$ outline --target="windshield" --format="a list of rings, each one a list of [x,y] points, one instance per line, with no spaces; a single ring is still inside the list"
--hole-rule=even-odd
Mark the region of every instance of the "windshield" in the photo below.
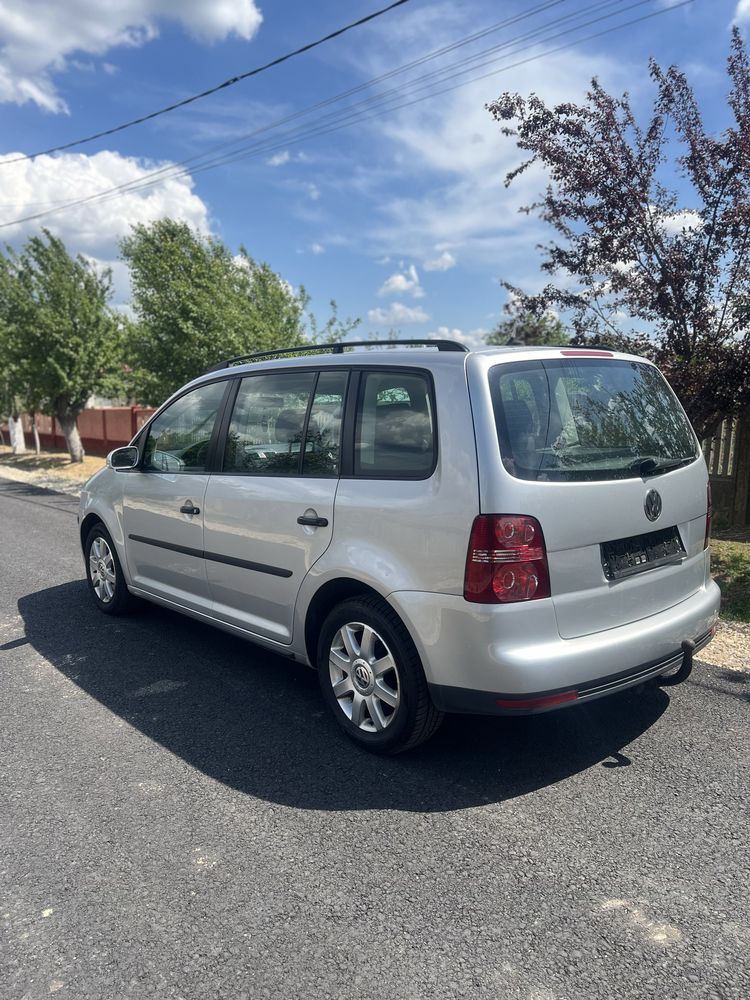
[[[694,461],[699,455],[697,440],[678,401],[657,368],[644,363],[586,358],[566,358],[494,365],[489,375],[497,429],[504,466],[514,477],[531,480],[609,480],[659,473]]]

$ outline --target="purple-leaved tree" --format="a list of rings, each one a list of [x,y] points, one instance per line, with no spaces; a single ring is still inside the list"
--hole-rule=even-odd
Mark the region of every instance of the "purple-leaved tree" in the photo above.
[[[539,294],[530,294],[507,284],[521,308],[540,315],[551,308],[563,312],[578,343],[609,343],[647,356],[659,364],[682,401],[700,438],[710,435],[722,419],[750,406],[750,60],[740,33],[734,29],[728,63],[730,125],[718,136],[706,128],[693,92],[683,72],[674,66],[664,71],[652,60],[649,73],[657,91],[649,121],[638,122],[628,95],[612,97],[594,80],[583,104],[548,105],[537,96],[505,93],[487,108],[528,157],[506,177],[506,186],[535,163],[544,167],[550,180],[544,196],[522,211],[538,214],[555,231],[550,241],[540,246],[543,270],[550,280]],[[678,194],[676,174],[684,180]]]

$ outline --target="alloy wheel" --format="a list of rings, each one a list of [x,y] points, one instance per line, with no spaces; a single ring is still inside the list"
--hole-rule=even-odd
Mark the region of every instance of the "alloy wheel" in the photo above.
[[[401,689],[398,669],[390,650],[380,635],[366,623],[350,622],[338,629],[332,640],[329,655],[329,671],[332,688],[340,709],[353,724],[365,732],[381,732],[389,726],[395,717],[401,701]]]
[[[101,535],[97,535],[91,545],[89,552],[89,565],[91,584],[98,599],[103,603],[107,604],[113,600],[116,581],[116,573],[113,555],[108,543]]]

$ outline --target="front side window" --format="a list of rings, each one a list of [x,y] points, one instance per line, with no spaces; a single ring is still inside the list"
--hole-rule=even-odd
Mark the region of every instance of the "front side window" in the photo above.
[[[393,371],[372,371],[363,374],[358,403],[355,440],[354,473],[361,476],[391,478],[425,478],[431,474],[435,466],[435,436],[433,404],[429,380],[425,374]]]
[[[225,380],[200,386],[180,397],[152,421],[147,432],[142,466],[143,470],[174,473],[205,473],[210,443],[216,419],[227,385]]]
[[[698,455],[696,440],[686,416],[662,375],[653,366],[637,362],[584,358],[498,364],[489,371],[490,385],[503,463],[512,476],[529,480],[603,480],[631,478],[650,468],[663,470],[693,461]]]

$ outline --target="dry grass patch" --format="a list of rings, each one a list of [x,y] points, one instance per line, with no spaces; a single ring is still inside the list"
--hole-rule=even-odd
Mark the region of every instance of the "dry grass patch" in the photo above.
[[[82,463],[72,463],[67,452],[61,451],[43,451],[38,455],[33,451],[28,451],[24,454],[14,455],[9,447],[0,445],[0,469],[16,470],[32,474],[37,473],[66,480],[74,480],[84,482],[105,465],[105,459],[97,456],[86,456]]]

